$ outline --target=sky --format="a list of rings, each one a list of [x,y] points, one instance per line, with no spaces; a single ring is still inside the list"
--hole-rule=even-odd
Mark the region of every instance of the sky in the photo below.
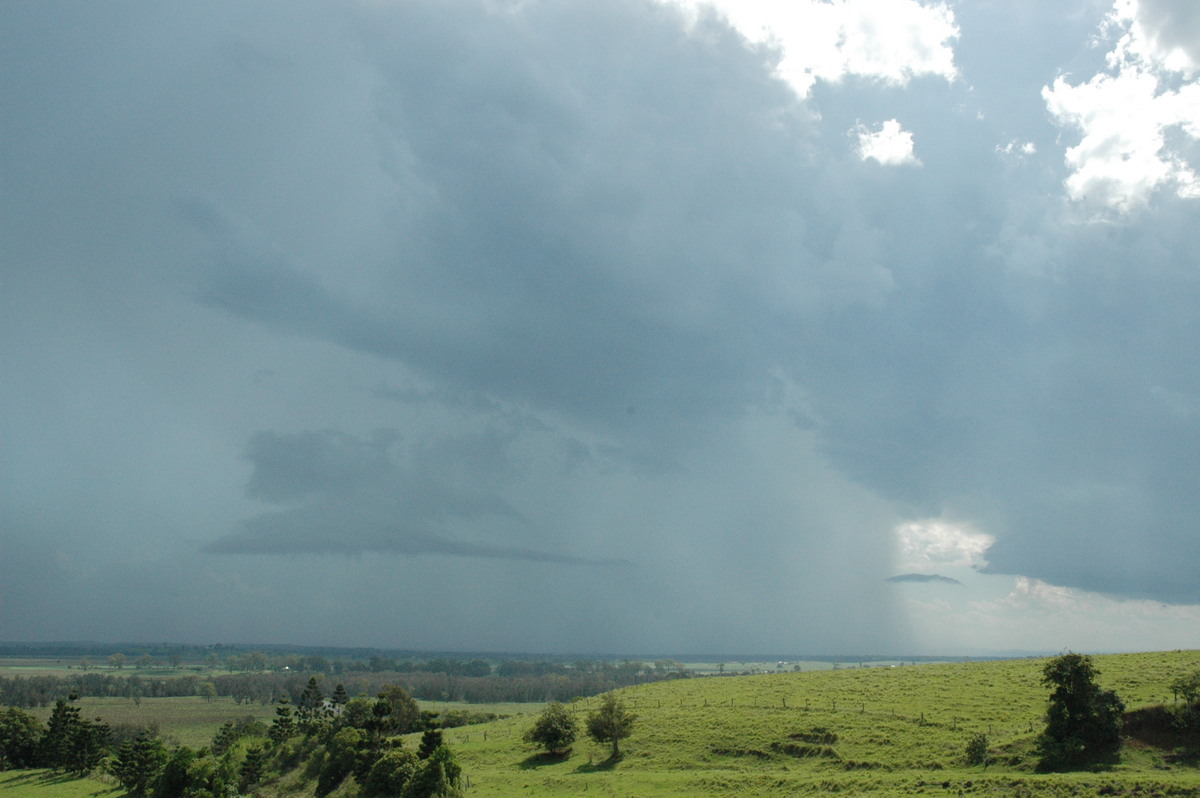
[[[1200,237],[1200,7],[1191,0],[385,0],[104,4],[0,1],[0,640],[225,642],[541,653],[985,654],[1200,648]]]

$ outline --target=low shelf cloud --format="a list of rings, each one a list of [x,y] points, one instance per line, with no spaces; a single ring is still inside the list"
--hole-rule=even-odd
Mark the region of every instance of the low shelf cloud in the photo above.
[[[959,580],[951,577],[944,576],[937,574],[909,573],[892,576],[887,579],[888,582],[897,583],[945,584],[958,585],[964,584]]]

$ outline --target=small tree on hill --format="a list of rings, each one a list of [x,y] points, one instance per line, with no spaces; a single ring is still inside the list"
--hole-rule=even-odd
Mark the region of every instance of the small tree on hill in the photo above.
[[[986,734],[982,733],[977,733],[970,738],[965,749],[965,759],[967,764],[972,766],[981,765],[985,767],[990,763],[989,740]]]
[[[636,716],[628,712],[622,702],[618,700],[613,693],[605,695],[598,710],[589,716],[586,723],[589,735],[594,741],[602,743],[611,742],[612,746],[611,758],[616,759],[620,756],[619,741],[631,735]]]
[[[1038,767],[1044,770],[1068,769],[1113,756],[1120,748],[1123,704],[1114,691],[1101,689],[1094,680],[1098,673],[1093,666],[1090,657],[1069,653],[1055,658],[1044,667],[1042,683],[1052,689],[1046,716],[1046,728],[1038,738],[1037,749],[1041,759]]]
[[[1177,702],[1181,699],[1182,703],[1177,703],[1172,711],[1174,727],[1186,735],[1193,736],[1200,730],[1200,670],[1177,677],[1169,686],[1176,698]]]
[[[569,749],[578,736],[578,725],[575,719],[561,702],[553,702],[540,714],[532,727],[525,732],[524,737],[525,742],[537,744],[545,748],[547,752],[558,753]]]

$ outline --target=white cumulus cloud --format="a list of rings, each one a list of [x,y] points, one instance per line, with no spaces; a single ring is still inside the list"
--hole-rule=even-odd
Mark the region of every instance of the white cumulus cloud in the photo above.
[[[1061,75],[1041,92],[1049,113],[1062,128],[1081,133],[1080,142],[1066,150],[1065,159],[1070,172],[1065,184],[1070,199],[1122,212],[1144,204],[1159,190],[1170,191],[1181,197],[1200,197],[1200,180],[1188,158],[1186,140],[1194,145],[1200,136],[1200,87],[1190,53],[1164,38],[1167,3],[1140,4],[1134,0],[1119,0],[1105,22],[1105,29],[1115,40],[1107,57],[1107,69],[1078,84]]]
[[[904,523],[896,527],[901,568],[910,569],[926,569],[942,566],[968,567],[986,565],[985,552],[995,542],[993,537],[970,526],[932,519]]]
[[[858,149],[860,157],[864,160],[874,160],[883,165],[902,165],[907,164],[920,165],[920,160],[914,155],[914,141],[912,133],[903,129],[898,120],[891,119],[884,122],[878,131],[871,131],[861,124],[850,132],[858,137]]]
[[[697,15],[703,9],[715,9],[752,42],[772,44],[780,49],[779,74],[805,97],[817,80],[836,81],[851,75],[866,77],[901,86],[916,76],[931,75],[953,80],[958,76],[952,43],[960,36],[953,11],[944,3],[925,4],[914,0],[844,0],[780,3],[773,0],[676,0],[677,4]]]

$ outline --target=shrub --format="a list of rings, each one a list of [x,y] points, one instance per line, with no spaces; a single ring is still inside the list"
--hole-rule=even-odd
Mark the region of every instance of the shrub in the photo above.
[[[965,751],[965,759],[967,764],[972,766],[981,765],[985,766],[990,763],[989,742],[987,735],[983,733],[978,733],[971,737],[966,746]]]
[[[575,719],[561,702],[553,702],[539,715],[534,724],[524,735],[524,741],[542,746],[550,753],[568,750],[578,735],[578,725]]]

